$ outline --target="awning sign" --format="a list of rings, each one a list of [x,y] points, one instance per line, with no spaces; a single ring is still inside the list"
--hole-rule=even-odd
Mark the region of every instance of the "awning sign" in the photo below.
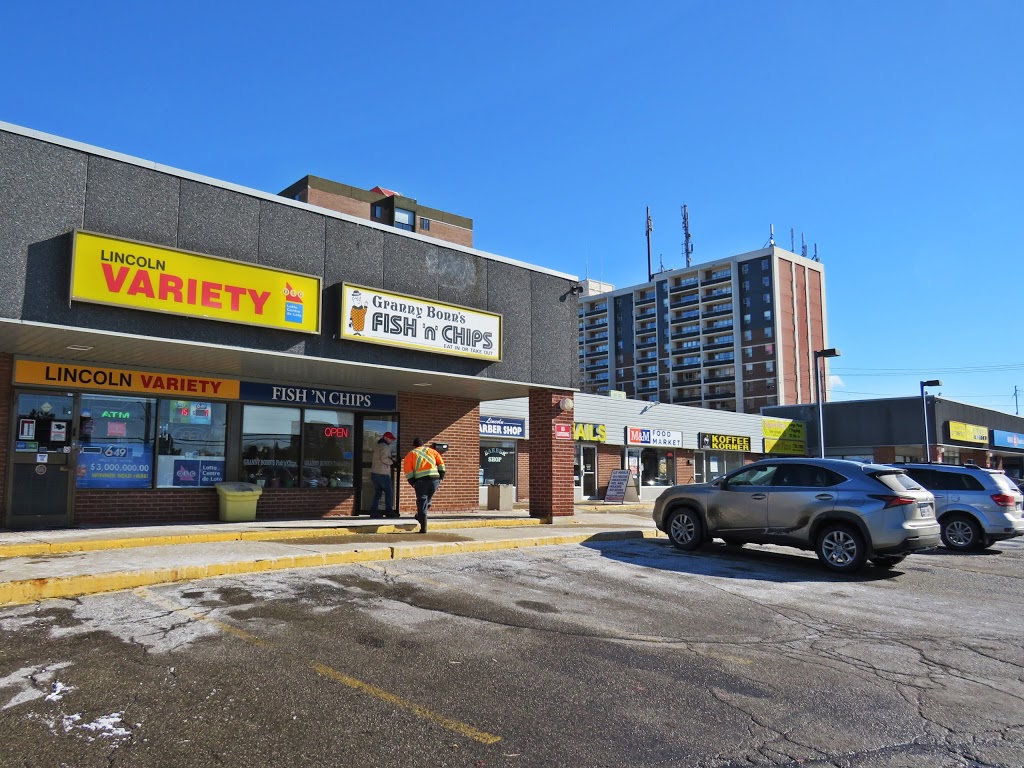
[[[698,438],[698,444],[701,449],[749,452],[751,451],[751,438],[747,436],[730,435],[710,433],[699,433]]]
[[[989,441],[989,432],[987,427],[955,421],[948,421],[949,436],[951,440],[984,445],[988,445]]]
[[[355,392],[309,387],[300,387],[268,384],[253,382],[241,382],[239,396],[241,400],[268,402],[281,404],[353,410],[391,411],[397,410],[397,399],[394,395],[375,393]]]
[[[160,373],[135,370],[118,369],[102,366],[70,365],[23,360],[16,360],[14,379],[16,384],[37,384],[66,388],[105,391],[184,395],[193,395],[202,399],[238,399],[239,381],[192,375]]]
[[[511,418],[504,418],[489,416],[479,416],[479,436],[485,437],[523,438],[525,434],[525,419]]]
[[[579,441],[605,443],[607,440],[607,432],[606,425],[602,424],[588,423],[575,423],[573,428],[574,432],[574,440]]]
[[[392,293],[372,288],[345,283],[342,290],[341,336],[348,340],[401,347],[464,357],[480,358],[496,362],[501,361],[501,315],[427,299]]]
[[[71,296],[73,300],[257,326],[309,333],[320,333],[320,278],[81,231],[75,231],[73,246]]]
[[[1011,432],[1000,430],[992,430],[992,446],[1017,450],[1024,450],[1024,434]]]

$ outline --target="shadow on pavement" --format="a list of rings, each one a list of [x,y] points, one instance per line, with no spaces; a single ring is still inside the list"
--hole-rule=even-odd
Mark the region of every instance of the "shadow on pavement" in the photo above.
[[[856,574],[842,575],[827,571],[813,554],[795,550],[783,551],[750,544],[744,547],[728,546],[717,541],[706,545],[693,552],[682,552],[665,539],[646,539],[642,541],[611,542],[591,541],[581,545],[599,552],[604,557],[627,564],[692,575],[783,583],[818,582],[838,583],[887,581],[902,576],[901,565],[889,570],[873,566],[870,562]]]

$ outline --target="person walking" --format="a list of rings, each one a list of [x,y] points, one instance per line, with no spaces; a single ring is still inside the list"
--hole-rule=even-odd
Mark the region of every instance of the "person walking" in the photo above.
[[[398,513],[394,507],[394,493],[392,477],[392,468],[394,460],[390,446],[396,439],[394,434],[389,431],[384,433],[376,445],[373,454],[370,472],[371,481],[374,488],[374,493],[371,504],[371,515],[375,515],[382,495],[385,501],[385,517],[397,517]]]
[[[420,525],[420,533],[427,532],[427,515],[432,499],[445,475],[446,469],[442,455],[432,447],[424,446],[422,438],[416,437],[413,442],[413,450],[406,455],[403,461],[403,472],[408,482],[415,490],[417,502],[417,513],[415,518]]]

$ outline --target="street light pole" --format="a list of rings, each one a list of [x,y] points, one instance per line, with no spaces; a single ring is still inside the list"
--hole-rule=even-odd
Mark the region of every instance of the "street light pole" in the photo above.
[[[840,350],[836,348],[827,349],[814,351],[815,397],[817,403],[818,413],[819,457],[825,458],[825,448],[823,414],[823,393],[821,383],[820,365],[819,360],[822,358],[829,358],[841,356]]]
[[[934,380],[921,381],[920,386],[924,423],[924,461],[927,463],[932,463],[930,452],[930,443],[928,433],[928,417],[926,395],[925,391],[926,387],[933,387],[942,386],[941,380]]]

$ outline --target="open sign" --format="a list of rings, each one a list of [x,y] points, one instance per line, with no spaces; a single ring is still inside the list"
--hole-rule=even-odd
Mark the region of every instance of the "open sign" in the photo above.
[[[324,437],[343,438],[348,438],[350,435],[350,431],[349,427],[339,426],[328,426],[324,428]]]

